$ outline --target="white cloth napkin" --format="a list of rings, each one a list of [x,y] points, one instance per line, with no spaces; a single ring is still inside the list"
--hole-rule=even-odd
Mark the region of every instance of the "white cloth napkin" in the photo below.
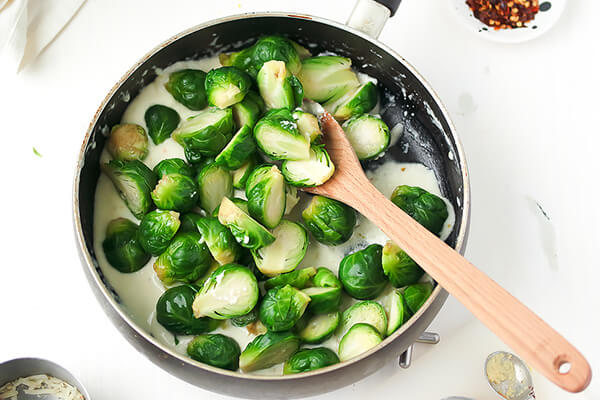
[[[73,17],[86,0],[0,0],[0,69],[7,72],[17,72],[35,59],[53,40],[57,36]]]

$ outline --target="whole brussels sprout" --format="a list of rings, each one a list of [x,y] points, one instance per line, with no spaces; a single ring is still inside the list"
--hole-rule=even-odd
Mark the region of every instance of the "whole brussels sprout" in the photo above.
[[[166,290],[160,297],[156,305],[156,317],[158,322],[166,329],[172,333],[178,335],[193,335],[212,331],[217,328],[220,322],[209,318],[194,318],[192,310],[192,304],[195,296],[199,289],[196,286],[184,284]]]
[[[244,372],[250,372],[267,368],[285,361],[294,353],[298,350],[301,341],[299,337],[289,331],[279,332],[268,331],[264,334],[257,336],[253,341],[249,343],[241,354],[239,360],[240,369]]]
[[[231,109],[221,109],[214,107],[209,107],[183,122],[172,134],[173,139],[183,147],[187,158],[190,162],[195,163],[199,162],[202,156],[216,156],[227,144],[232,138],[234,127],[233,117]]]
[[[208,246],[210,252],[214,258],[219,264],[223,265],[232,263],[238,260],[241,256],[242,250],[241,248],[229,230],[219,222],[218,218],[214,217],[206,217],[197,220],[196,224],[198,230],[202,235],[203,239]]]
[[[323,368],[334,364],[339,363],[339,357],[331,350],[324,347],[317,347],[319,348],[302,349],[295,353],[290,359],[285,362],[283,373],[286,374],[291,374],[305,372]]]
[[[236,132],[236,133],[231,140],[215,158],[215,163],[222,165],[228,169],[233,170],[242,167],[255,152],[256,150],[256,146],[254,142],[252,130],[249,126],[245,125]]]
[[[203,241],[202,236],[197,232],[186,232],[177,234],[164,252],[159,256],[154,264],[154,269],[159,279],[166,285],[170,285],[177,281],[190,283],[196,281],[207,271],[211,264],[212,259],[207,246]]]
[[[237,342],[233,339],[227,336],[220,334],[204,334],[195,337],[187,346],[187,354],[194,360],[220,368],[236,371],[238,367],[241,350]]]
[[[148,155],[148,139],[144,128],[135,124],[120,124],[112,127],[110,135],[106,145],[108,152],[117,160],[127,161],[134,160],[142,160]]]
[[[195,171],[193,167],[187,164],[184,160],[177,158],[169,158],[161,161],[155,166],[153,170],[156,175],[160,179],[166,175],[173,174],[179,174],[184,175],[190,177],[195,177]]]
[[[321,196],[315,195],[307,207],[302,213],[304,223],[315,239],[321,243],[334,246],[344,243],[352,236],[356,222],[356,213],[352,208],[338,201]]]
[[[367,160],[374,159],[382,155],[388,149],[390,142],[390,134],[389,129],[383,120],[375,116],[367,114],[354,116],[343,124],[342,127],[359,160]]]
[[[266,155],[272,159],[277,160],[305,160],[309,158],[310,144],[306,138],[298,131],[297,126],[289,109],[281,108],[283,109],[274,109],[266,113],[264,117],[257,122],[254,128],[254,135],[258,148]]]
[[[247,181],[245,191],[248,202],[248,210],[250,215],[268,228],[273,228],[277,226],[283,217],[286,206],[285,181],[279,169],[276,165],[264,165],[254,169]]]
[[[317,56],[303,60],[301,70],[297,75],[304,89],[305,97],[317,102],[323,103],[337,100],[347,93],[354,90],[360,86],[358,79],[351,67],[352,61],[348,58],[333,56]]]
[[[422,283],[418,283],[410,285],[404,290],[404,296],[407,305],[412,314],[416,313],[420,308],[424,304],[431,294],[433,290],[433,285],[429,282]]]
[[[302,316],[311,298],[299,290],[289,285],[279,288],[270,289],[266,294],[259,308],[259,318],[269,331],[278,332],[291,329]]]
[[[300,71],[301,65],[300,58],[293,42],[285,38],[278,36],[266,36],[259,39],[255,44],[250,47],[237,52],[228,54],[222,53],[218,56],[223,66],[235,66],[247,72],[252,78],[256,78],[259,71],[265,62],[272,60],[277,60],[285,62],[288,69],[291,73],[295,75]]]
[[[307,140],[311,143],[315,143],[319,141],[323,134],[321,131],[320,126],[318,120],[316,116],[310,113],[299,110],[295,110],[293,113],[293,117],[297,125],[297,128],[301,134],[305,136]]]
[[[167,90],[173,97],[177,101],[191,110],[201,110],[205,108],[207,104],[205,85],[206,74],[204,71],[192,69],[184,69],[170,74],[169,79],[165,86]]]
[[[304,160],[287,160],[282,163],[282,172],[288,183],[298,187],[312,187],[320,185],[324,183],[332,177],[335,171],[335,165],[331,160],[324,146],[310,145],[309,158]]]
[[[311,278],[317,273],[316,269],[313,266],[308,268],[299,269],[286,273],[284,273],[266,280],[264,285],[266,290],[273,288],[281,287],[289,284],[294,287],[299,289],[303,289],[307,287],[310,283]]]
[[[372,299],[378,296],[383,290],[387,282],[381,263],[382,255],[382,246],[378,244],[372,244],[366,248],[350,254],[344,257],[340,263],[339,268],[339,278],[343,285],[346,292],[353,297],[359,299]]]
[[[294,222],[286,220],[282,220],[278,226],[272,231],[275,241],[260,248],[252,250],[252,255],[258,269],[267,276],[274,276],[283,273],[289,272],[296,268],[305,256],[308,245],[308,236],[306,230],[300,225]]]
[[[237,327],[243,327],[253,323],[258,320],[258,307],[255,307],[248,313],[244,315],[237,317],[231,319],[232,324]]]
[[[150,211],[153,206],[151,192],[155,186],[157,181],[156,175],[144,164],[138,160],[126,161],[112,160],[108,163],[102,165],[102,170],[110,179],[129,209],[136,218],[141,219],[143,215]]]
[[[176,129],[180,121],[180,115],[173,109],[164,105],[156,104],[147,109],[144,116],[149,135],[154,143],[158,145],[170,137],[172,132]]]
[[[220,206],[218,218],[220,223],[228,227],[236,240],[241,246],[255,250],[268,245],[275,241],[275,236],[264,227],[244,212],[230,200],[224,196]]]
[[[156,206],[161,209],[178,211],[184,213],[189,211],[194,207],[197,202],[198,196],[198,189],[193,179],[188,176],[177,174],[169,174],[163,176],[158,182],[151,195]]]
[[[222,109],[242,101],[245,96],[251,88],[252,84],[251,78],[242,70],[235,67],[226,66],[209,71],[206,77],[205,84],[206,93],[209,104],[216,106]]]
[[[258,164],[256,154],[253,154],[244,164],[232,172],[233,187],[237,189],[244,190],[248,179],[250,175]]]
[[[199,230],[197,224],[198,221],[203,218],[200,214],[192,212],[180,215],[180,225],[179,232],[198,232]]]
[[[173,211],[161,210],[154,210],[145,215],[141,220],[138,232],[138,238],[141,246],[150,254],[157,256],[165,251],[180,227],[179,213]]]
[[[108,225],[106,231],[106,236],[102,244],[105,256],[110,264],[119,271],[125,273],[135,272],[142,268],[149,260],[151,256],[144,251],[137,238],[138,226],[130,220],[123,218],[118,218],[111,221]]]
[[[302,86],[296,77],[289,73],[284,62],[273,60],[264,63],[257,76],[257,81],[260,94],[264,100],[268,109],[276,109],[285,108],[291,110],[302,104],[303,96],[303,91]]]
[[[232,108],[233,117],[237,127],[239,129],[245,125],[252,129],[266,108],[264,101],[260,96],[260,95],[253,91],[249,91],[241,102],[234,104]]]
[[[229,197],[233,195],[233,185],[231,173],[225,168],[215,163],[213,163],[203,168],[198,175],[196,180],[199,190],[199,202],[201,207],[210,215],[220,204],[224,197]]]
[[[424,275],[424,271],[399,247],[391,241],[387,241],[383,249],[382,256],[382,265],[384,272],[392,285],[397,288],[406,286],[418,282],[420,278]]]
[[[370,112],[376,105],[378,100],[377,87],[373,82],[368,82],[361,86],[357,89],[348,93],[348,94],[340,99],[324,104],[324,108],[332,114],[337,120],[346,120],[356,115],[361,115]]]
[[[316,273],[313,278],[313,284],[318,287],[329,288],[343,288],[341,283],[332,271],[324,267],[319,267],[316,271]]]
[[[448,216],[448,212],[446,204],[441,198],[421,188],[405,185],[397,186],[392,194],[391,201],[424,227],[434,234],[440,234],[444,223]]]

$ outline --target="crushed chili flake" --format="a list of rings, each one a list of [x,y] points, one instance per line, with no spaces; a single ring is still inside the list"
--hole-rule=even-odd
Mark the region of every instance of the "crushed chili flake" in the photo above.
[[[475,17],[487,25],[497,30],[502,29],[508,29],[525,27],[525,23],[532,21],[539,10],[539,0],[466,0],[466,4],[470,7]]]

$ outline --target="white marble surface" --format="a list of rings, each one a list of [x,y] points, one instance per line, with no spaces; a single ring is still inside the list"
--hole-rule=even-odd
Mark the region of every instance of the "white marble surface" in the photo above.
[[[572,0],[557,25],[541,38],[517,46],[488,42],[467,31],[453,15],[447,0],[405,0],[397,16],[384,28],[381,38],[420,70],[448,106],[465,148],[471,173],[473,213],[467,257],[541,315],[580,348],[595,366],[600,366],[598,277],[600,265],[596,250],[600,241],[599,168],[597,152],[600,145],[600,63],[598,23],[600,4],[597,0]],[[221,398],[171,377],[135,351],[108,321],[89,289],[76,253],[71,220],[71,187],[76,158],[84,132],[104,94],[137,59],[162,40],[199,22],[240,12],[283,9],[314,14],[342,22],[347,18],[352,0],[304,0],[300,1],[238,0],[165,2],[157,0],[106,1],[89,0],[60,36],[19,75],[0,75],[0,162],[3,171],[0,207],[2,211],[0,297],[1,322],[0,360],[29,355],[45,357],[61,363],[81,378],[94,398],[176,398],[180,399]],[[412,369],[403,372],[394,363],[356,385],[322,396],[326,399],[387,395],[415,399],[439,399],[452,394],[492,400],[494,396],[484,383],[481,368],[485,354],[503,347],[457,301],[450,299],[430,328],[443,336],[438,346],[418,346]],[[598,378],[583,395],[567,395],[535,375],[540,399],[600,399]],[[541,204],[551,221],[545,219],[535,203]],[[34,145],[43,157],[33,155]]]

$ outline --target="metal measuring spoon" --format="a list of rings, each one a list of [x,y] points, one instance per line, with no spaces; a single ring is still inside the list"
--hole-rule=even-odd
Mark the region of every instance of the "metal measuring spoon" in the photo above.
[[[487,358],[485,364],[484,372],[490,385],[499,395],[508,400],[526,400],[535,399],[532,378],[529,369],[520,358],[513,354],[503,351],[499,351],[490,354]]]

